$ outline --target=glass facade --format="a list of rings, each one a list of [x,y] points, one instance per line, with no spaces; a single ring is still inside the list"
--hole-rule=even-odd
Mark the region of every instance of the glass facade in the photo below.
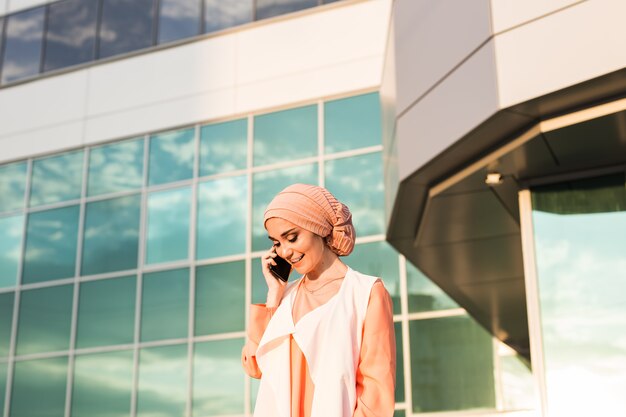
[[[211,33],[255,21],[306,9],[333,2],[328,0],[100,0],[60,0],[0,18],[0,86],[34,78],[40,74],[144,49],[159,45],[196,37],[204,33]]]
[[[0,387],[10,391],[10,415],[40,415],[42,408],[72,416],[198,416],[250,415],[258,384],[244,376],[239,359],[245,336],[247,304],[265,301],[266,285],[260,271],[260,255],[271,246],[262,223],[264,208],[275,194],[294,181],[324,185],[352,208],[359,241],[345,263],[364,273],[381,276],[392,297],[398,352],[397,415],[499,408],[499,386],[521,372],[513,360],[505,373],[492,338],[424,276],[385,242],[382,145],[377,120],[377,92],[225,121],[197,125],[0,166],[0,232]],[[51,393],[41,404],[24,400],[44,390]],[[369,115],[364,123],[357,115],[362,112]]]
[[[623,394],[626,389],[626,322],[626,224],[626,177],[623,173],[531,188],[533,210],[532,215],[536,251],[537,281],[543,348],[547,405],[550,415],[583,416],[587,415],[620,416],[626,414],[626,400]]]

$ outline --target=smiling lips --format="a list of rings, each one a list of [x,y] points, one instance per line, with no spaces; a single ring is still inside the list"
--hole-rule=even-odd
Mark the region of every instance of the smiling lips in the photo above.
[[[296,258],[292,258],[290,259],[290,263],[293,265],[299,262],[304,256],[304,255],[299,256],[301,257]]]

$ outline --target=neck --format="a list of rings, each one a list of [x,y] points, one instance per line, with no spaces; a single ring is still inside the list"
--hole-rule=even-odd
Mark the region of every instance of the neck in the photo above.
[[[318,281],[323,281],[344,276],[346,273],[348,268],[339,258],[336,254],[329,249],[327,249],[322,259],[314,270],[309,271],[306,275],[306,279],[313,281],[320,280]]]

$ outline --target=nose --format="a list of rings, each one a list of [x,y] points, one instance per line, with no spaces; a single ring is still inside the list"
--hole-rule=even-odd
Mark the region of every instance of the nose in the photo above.
[[[284,244],[283,243],[280,247],[281,250],[280,253],[277,253],[284,259],[288,259],[292,256],[293,252],[293,251],[291,248]]]

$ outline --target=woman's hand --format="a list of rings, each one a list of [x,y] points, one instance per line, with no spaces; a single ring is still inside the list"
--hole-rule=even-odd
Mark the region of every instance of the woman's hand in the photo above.
[[[286,283],[275,277],[268,267],[271,265],[276,266],[275,256],[278,256],[273,245],[272,248],[262,255],[261,261],[263,275],[268,286],[268,291],[266,304],[267,308],[273,308],[278,307],[285,291]]]

